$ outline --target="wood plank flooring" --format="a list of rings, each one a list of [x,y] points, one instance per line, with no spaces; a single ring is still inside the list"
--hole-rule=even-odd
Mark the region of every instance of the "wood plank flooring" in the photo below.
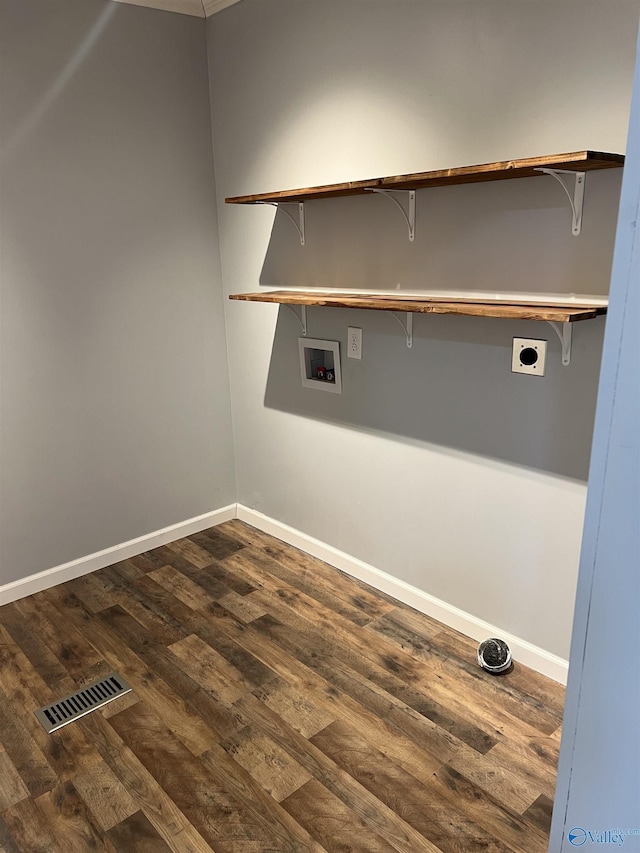
[[[113,853],[308,853],[362,851],[373,853],[544,853],[547,849],[564,695],[562,687],[517,664],[511,673],[494,678],[475,665],[475,642],[241,522],[233,521],[0,608],[0,852],[15,853],[106,851]],[[32,711],[115,669],[130,681],[133,692],[47,736]]]

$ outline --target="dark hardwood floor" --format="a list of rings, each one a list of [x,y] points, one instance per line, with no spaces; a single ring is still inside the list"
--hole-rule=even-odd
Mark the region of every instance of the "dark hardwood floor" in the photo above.
[[[476,642],[236,520],[0,608],[0,850],[10,853],[109,851],[252,853],[337,852],[543,853],[547,848],[564,694],[562,687],[519,665],[503,676],[487,676],[475,664]],[[131,683],[133,692],[48,736],[35,718],[33,710],[115,669]]]

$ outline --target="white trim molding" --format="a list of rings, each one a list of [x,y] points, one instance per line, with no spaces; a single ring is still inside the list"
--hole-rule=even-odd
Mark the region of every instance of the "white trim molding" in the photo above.
[[[505,640],[511,648],[513,659],[562,684],[567,684],[568,661],[484,621],[415,587],[283,523],[273,519],[257,511],[238,504],[237,518],[321,560],[351,576],[363,581],[375,589],[387,593],[402,602],[479,642],[491,636],[497,636]]]
[[[206,13],[206,17],[209,17],[241,1],[239,0],[204,0],[204,5]]]
[[[100,551],[7,584],[0,587],[0,606],[49,588],[145,552],[152,549],[235,518],[236,514],[236,503],[167,527]]]
[[[198,17],[202,18],[209,17],[241,1],[239,0],[114,0],[117,2],[134,5]]]

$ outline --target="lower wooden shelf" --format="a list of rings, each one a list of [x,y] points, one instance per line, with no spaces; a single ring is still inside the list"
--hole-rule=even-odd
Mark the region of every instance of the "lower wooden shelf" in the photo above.
[[[428,314],[442,314],[545,321],[563,323],[568,323],[595,318],[606,313],[607,307],[603,305],[571,304],[570,305],[554,303],[547,304],[475,300],[471,299],[452,299],[444,297],[430,298],[393,295],[346,294],[339,292],[326,292],[318,293],[307,291],[277,290],[253,293],[232,294],[228,297],[233,300],[275,303],[290,305],[335,307]]]

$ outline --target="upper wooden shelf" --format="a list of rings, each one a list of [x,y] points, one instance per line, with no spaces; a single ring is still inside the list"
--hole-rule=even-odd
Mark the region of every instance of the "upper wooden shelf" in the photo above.
[[[294,305],[351,308],[430,314],[446,314],[545,321],[567,323],[595,318],[606,313],[607,307],[581,304],[562,305],[557,303],[548,304],[487,301],[468,299],[460,299],[402,296],[353,294],[283,290],[265,292],[234,294],[228,297],[233,300],[264,302]]]
[[[535,170],[542,168],[577,171],[585,171],[621,167],[624,163],[624,156],[619,154],[588,151],[580,151],[568,153],[440,170],[305,188],[225,198],[226,203],[243,204],[274,202],[298,202],[306,200],[365,194],[368,189],[407,190],[458,184],[539,176],[544,173]]]

